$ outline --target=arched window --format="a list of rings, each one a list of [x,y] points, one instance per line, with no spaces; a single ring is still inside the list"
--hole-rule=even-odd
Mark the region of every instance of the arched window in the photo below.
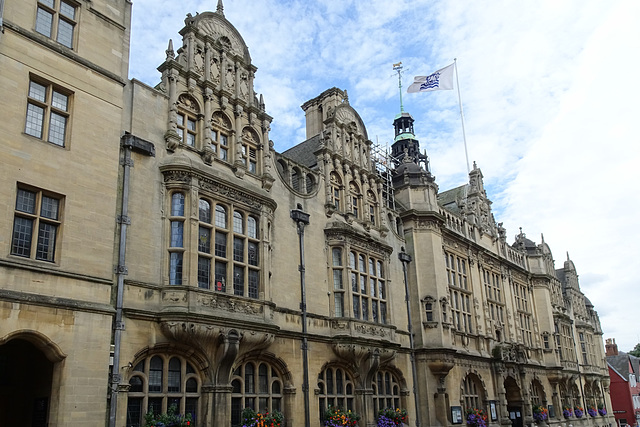
[[[362,196],[358,184],[352,181],[349,186],[350,191],[351,203],[351,210],[353,214],[356,218],[360,218],[361,212],[361,200]]]
[[[178,99],[177,104],[178,108],[177,123],[178,132],[184,144],[191,147],[196,147],[197,139],[197,127],[198,121],[197,117],[199,113],[199,106],[190,96],[183,94]]]
[[[464,379],[461,386],[461,402],[464,407],[463,413],[466,413],[466,410],[475,409],[480,409],[485,410],[484,405],[484,397],[480,380],[475,374],[468,374]]]
[[[379,370],[372,384],[374,407],[374,414],[377,415],[378,411],[388,408],[400,408],[400,385],[395,375],[387,371]]]
[[[332,200],[331,201],[337,211],[340,211],[342,206],[342,180],[340,176],[335,172],[330,173],[331,196]]]
[[[258,412],[270,412],[277,411],[282,412],[282,399],[283,383],[281,378],[277,371],[269,364],[262,362],[250,361],[236,368],[231,379],[232,393],[231,423],[232,427],[238,427],[242,425],[241,413],[244,408],[251,408]]]
[[[253,173],[258,173],[258,149],[260,142],[259,137],[253,129],[249,128],[245,128],[242,134],[242,162],[246,167],[248,172]]]
[[[191,413],[194,425],[198,425],[199,414],[200,378],[191,364],[181,356],[174,356],[163,354],[157,354],[139,361],[132,370],[129,380],[129,385],[127,405],[127,427],[140,427],[144,425],[144,416],[148,411],[155,414],[166,413],[171,406],[175,406],[177,413],[184,414]]]
[[[318,390],[319,406],[321,425],[325,422],[324,417],[326,409],[330,406],[347,410],[354,410],[354,385],[351,377],[346,371],[339,367],[327,367],[322,371],[318,377]]]
[[[222,112],[217,112],[213,114],[211,124],[211,145],[213,150],[218,154],[218,158],[225,161],[228,161],[229,138],[232,128],[230,120]]]
[[[545,399],[544,390],[541,383],[537,380],[534,379],[531,383],[530,389],[531,403],[537,406],[541,406],[545,404]]]
[[[373,225],[377,224],[378,211],[378,207],[377,198],[373,191],[369,190],[367,193],[368,217],[369,222]]]
[[[174,192],[171,197],[170,219],[169,223],[170,227],[169,258],[169,284],[174,285],[182,285],[183,261],[184,243],[185,203],[185,195],[181,192]]]

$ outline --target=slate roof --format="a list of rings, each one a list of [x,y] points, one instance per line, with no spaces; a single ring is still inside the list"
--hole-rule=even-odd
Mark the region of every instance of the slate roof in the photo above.
[[[466,184],[461,186],[439,193],[437,197],[439,204],[444,208],[456,214],[461,214],[460,208],[458,205],[458,200],[464,199],[467,185]]]
[[[628,381],[630,372],[629,371],[629,362],[631,363],[632,371],[636,373],[636,378],[638,378],[638,373],[640,370],[640,358],[634,356],[624,352],[619,352],[619,355],[609,356],[606,357],[608,364],[626,380]]]
[[[320,148],[320,135],[317,135],[281,153],[284,156],[294,161],[311,169],[315,169],[317,166],[317,159],[314,153]]]

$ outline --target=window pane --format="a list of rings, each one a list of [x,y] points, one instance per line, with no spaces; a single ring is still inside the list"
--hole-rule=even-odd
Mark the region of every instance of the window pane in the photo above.
[[[30,81],[29,90],[29,97],[41,102],[45,102],[46,100],[46,86],[40,84],[33,81]]]
[[[257,226],[255,218],[249,216],[247,220],[247,226],[248,236],[251,238],[257,239],[258,235],[257,234]]]
[[[48,141],[60,146],[64,146],[67,119],[65,116],[52,112],[50,120]]]
[[[198,251],[208,253],[210,252],[211,234],[211,229],[204,227],[199,227],[199,228]]]
[[[235,295],[244,296],[244,267],[238,266],[234,266],[233,272],[234,274],[233,280],[234,290]]]
[[[338,269],[334,270],[333,269],[333,273],[334,289],[338,290],[343,289],[342,274],[342,270]]]
[[[360,297],[356,295],[354,295],[353,298],[353,317],[357,319],[361,318],[360,317]]]
[[[156,356],[151,359],[150,363],[149,382],[149,392],[162,392],[162,383],[163,363],[161,357]]]
[[[171,216],[184,216],[184,211],[185,197],[183,193],[175,193],[172,195]]]
[[[56,220],[58,219],[58,212],[59,200],[45,196],[43,195],[41,205],[41,216],[45,218]]]
[[[38,8],[36,20],[36,31],[46,36],[47,37],[51,37],[51,33],[53,18],[53,14],[41,8]]]
[[[60,5],[60,14],[66,17],[71,19],[75,19],[75,7],[63,1],[62,1]]]
[[[54,8],[54,0],[39,0],[39,3],[43,4],[51,8]]]
[[[198,257],[198,287],[205,289],[210,289],[210,281],[211,259],[203,257]]]
[[[334,293],[335,315],[337,317],[343,317],[344,315],[344,295],[341,293]]]
[[[183,223],[180,221],[171,221],[171,232],[170,247],[183,247]]]
[[[254,381],[255,381],[254,371],[254,367],[252,364],[249,364],[245,365],[245,392],[250,393],[254,393],[255,391],[255,385]]]
[[[181,386],[181,364],[179,359],[174,357],[169,361],[168,374],[168,392],[180,392]]]
[[[73,38],[73,34],[74,26],[73,24],[62,19],[58,20],[58,28],[57,41],[68,48],[72,48]]]
[[[173,252],[170,256],[170,285],[178,285],[182,284],[182,260],[183,254]]]
[[[226,263],[216,262],[215,265],[215,290],[219,292],[226,292]]]
[[[39,138],[42,138],[42,133],[44,117],[44,108],[29,103],[27,108],[27,112],[25,132],[29,135]]]
[[[185,389],[187,393],[197,393],[198,389],[197,381],[193,378],[191,378],[186,381],[186,385]],[[188,409],[186,412],[189,413]]]
[[[362,320],[368,320],[369,316],[368,311],[368,298],[362,298]]]
[[[249,270],[249,281],[248,285],[249,289],[249,295],[247,295],[251,298],[258,298],[259,288],[259,272],[255,270]]]
[[[257,244],[253,242],[249,242],[248,245],[248,261],[250,265],[254,266],[258,266],[259,263],[258,246]]]
[[[188,133],[187,136],[186,141],[187,145],[194,147],[195,145],[195,135],[191,133]]]
[[[268,382],[268,369],[266,365],[262,363],[259,367],[259,393],[264,394],[265,394],[269,393]]]
[[[187,120],[187,126],[188,130],[195,131],[196,127],[196,122],[193,120],[189,118]]]
[[[234,261],[244,262],[244,239],[235,237],[233,240],[233,257]]]
[[[342,251],[340,248],[333,248],[332,251],[332,261],[334,266],[342,266],[342,261],[341,257]]]
[[[226,210],[223,206],[219,205],[216,205],[215,219],[215,223],[216,227],[225,228],[227,228],[226,215]]]
[[[237,233],[244,233],[243,222],[243,218],[240,212],[236,211],[234,211],[233,218],[233,231]]]
[[[127,418],[126,425],[129,427],[141,427],[142,407],[142,398],[140,397],[136,398],[132,397],[128,397],[127,402]]]
[[[30,252],[33,224],[33,220],[24,218],[16,217],[14,221],[14,225],[11,254],[28,257],[30,257]]]
[[[206,200],[200,199],[199,204],[199,220],[203,222],[210,223],[211,223],[211,211],[210,204]]]
[[[54,261],[54,253],[57,229],[56,225],[49,224],[41,222],[39,226],[38,241],[36,252],[36,259],[52,262]]]
[[[227,241],[226,237],[227,237],[225,233],[217,232],[215,234],[215,255],[221,257],[226,257],[226,249]]]
[[[24,190],[19,189],[17,194],[16,205],[16,210],[32,214],[35,214],[36,193],[30,191]]]

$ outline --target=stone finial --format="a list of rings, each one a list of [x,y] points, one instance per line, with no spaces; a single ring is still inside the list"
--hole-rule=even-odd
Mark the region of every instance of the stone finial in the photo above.
[[[169,60],[173,60],[175,56],[172,39],[169,40],[167,51],[166,49],[165,53],[166,51],[166,59]]]
[[[224,16],[224,8],[222,0],[218,0],[217,4],[216,13],[220,14],[220,15]]]

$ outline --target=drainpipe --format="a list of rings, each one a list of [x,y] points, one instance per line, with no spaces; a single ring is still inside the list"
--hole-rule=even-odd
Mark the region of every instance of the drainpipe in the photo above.
[[[309,379],[308,354],[307,325],[306,297],[305,278],[304,243],[304,227],[309,224],[310,215],[301,210],[302,207],[299,203],[296,210],[291,210],[290,215],[292,219],[296,222],[298,231],[299,239],[300,263],[299,269],[300,273],[301,301],[300,306],[302,314],[302,342],[303,364],[303,383],[302,387],[304,398],[305,422],[304,427],[310,427]]]
[[[412,321],[407,272],[407,264],[412,261],[412,257],[406,253],[404,248],[404,246],[398,256],[403,265],[403,269],[405,292],[405,298],[407,311],[408,325],[408,329],[410,340],[410,357],[413,381],[413,389],[415,408],[415,426],[420,427],[419,403],[417,383],[417,375],[415,359],[415,350],[414,337],[412,325]]]
[[[125,263],[127,226],[131,223],[128,213],[128,209],[130,174],[130,168],[134,166],[130,153],[134,151],[149,156],[155,156],[155,148],[153,144],[125,132],[121,139],[121,144],[124,154],[121,164],[123,168],[123,175],[120,213],[117,217],[117,221],[120,225],[120,229],[118,263],[115,269],[117,281],[116,313],[113,325],[113,351],[111,377],[111,393],[109,423],[109,427],[116,427],[116,421],[118,389],[121,379],[119,370],[120,360],[121,337],[124,330],[124,323],[122,313],[123,305],[124,277],[129,273]]]

